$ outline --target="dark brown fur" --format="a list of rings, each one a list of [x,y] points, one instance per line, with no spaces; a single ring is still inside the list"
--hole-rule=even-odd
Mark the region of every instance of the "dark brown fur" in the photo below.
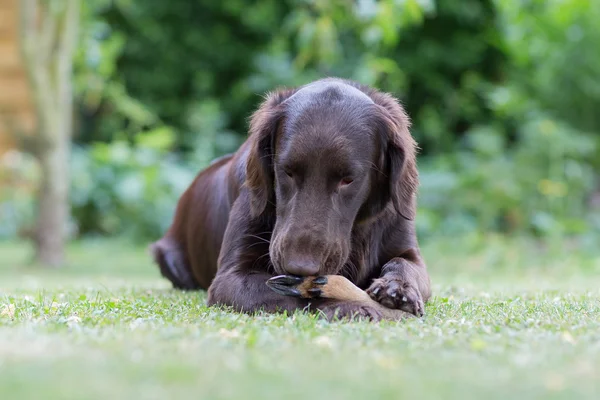
[[[249,138],[236,153],[218,160],[201,172],[180,199],[172,225],[164,237],[153,245],[153,253],[162,273],[177,289],[208,289],[208,305],[225,304],[243,312],[292,310],[308,308],[321,310],[327,315],[350,315],[356,313],[372,317],[363,305],[329,299],[307,299],[282,296],[270,290],[264,282],[275,274],[312,275],[342,275],[367,292],[376,302],[422,316],[424,303],[430,296],[429,277],[418,247],[414,224],[418,178],[416,162],[416,144],[409,132],[409,119],[400,104],[392,96],[349,81],[329,78],[295,89],[277,91],[269,95],[251,119]]]

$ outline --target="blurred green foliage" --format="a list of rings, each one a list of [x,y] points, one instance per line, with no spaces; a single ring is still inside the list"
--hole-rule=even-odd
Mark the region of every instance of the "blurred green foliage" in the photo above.
[[[166,152],[174,138],[173,132],[163,128],[137,134],[133,144],[120,140],[116,140],[109,143],[99,143],[88,148],[76,148],[73,157],[73,185],[71,195],[73,214],[80,232],[97,232],[103,234],[126,233],[142,238],[150,232],[164,232],[168,227],[174,206],[174,195],[183,192],[194,176],[190,169],[177,162],[177,158]]]
[[[277,87],[299,85],[324,76],[344,76],[392,93],[402,101],[413,120],[413,133],[420,145],[421,188],[418,226],[421,236],[492,231],[547,236],[562,236],[600,233],[599,191],[600,73],[600,3],[593,0],[468,0],[457,2],[426,0],[291,0],[241,1],[181,0],[163,1],[96,0],[85,3],[83,36],[76,64],[76,87],[79,108],[72,195],[74,225],[80,234],[107,234],[130,233],[139,238],[156,238],[168,227],[177,199],[196,173],[217,156],[233,151],[245,138],[248,116],[258,105],[264,93]],[[12,208],[12,215],[27,215]],[[12,217],[12,225],[18,225],[19,217]]]

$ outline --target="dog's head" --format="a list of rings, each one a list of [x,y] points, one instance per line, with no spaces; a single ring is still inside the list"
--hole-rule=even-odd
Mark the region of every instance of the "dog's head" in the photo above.
[[[274,208],[276,219],[270,246],[270,256],[276,272],[299,275],[336,274],[341,270],[349,255],[352,230],[356,225],[372,223],[386,207],[391,207],[404,218],[413,219],[415,215],[415,196],[418,184],[418,175],[416,165],[416,144],[409,132],[409,119],[400,104],[391,96],[351,82],[338,79],[324,79],[297,89],[280,91],[270,94],[252,118],[250,126],[251,147],[247,162],[246,184],[250,192],[252,217],[258,218],[268,209]]]

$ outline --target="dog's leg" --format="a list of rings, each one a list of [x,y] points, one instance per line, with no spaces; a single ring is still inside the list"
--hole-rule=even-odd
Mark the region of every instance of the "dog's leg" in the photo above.
[[[236,270],[217,274],[209,289],[207,302],[209,306],[218,305],[223,305],[232,306],[236,311],[249,313],[253,313],[258,311],[273,312],[285,312],[292,313],[296,310],[301,310],[307,307],[309,303],[306,299],[292,296],[284,297],[270,290],[266,284],[267,280],[273,276],[267,273],[257,272],[248,272]]]
[[[424,313],[424,305],[431,296],[430,279],[426,268],[420,257],[416,251],[410,250],[401,257],[396,257],[392,259],[383,266],[380,278],[374,280],[370,287],[366,291],[373,299],[387,307],[406,311],[421,317]]]
[[[150,246],[150,250],[154,258],[155,262],[159,265],[161,274],[163,276],[172,282],[174,288],[186,290],[196,290],[201,288],[191,274],[190,269],[180,248],[172,237],[166,236],[161,239]]]

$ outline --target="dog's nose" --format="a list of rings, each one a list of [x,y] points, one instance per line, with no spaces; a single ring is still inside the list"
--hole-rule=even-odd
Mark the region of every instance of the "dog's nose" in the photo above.
[[[300,276],[313,276],[318,274],[320,269],[320,263],[315,260],[308,258],[295,258],[286,263],[285,269],[288,274]]]

